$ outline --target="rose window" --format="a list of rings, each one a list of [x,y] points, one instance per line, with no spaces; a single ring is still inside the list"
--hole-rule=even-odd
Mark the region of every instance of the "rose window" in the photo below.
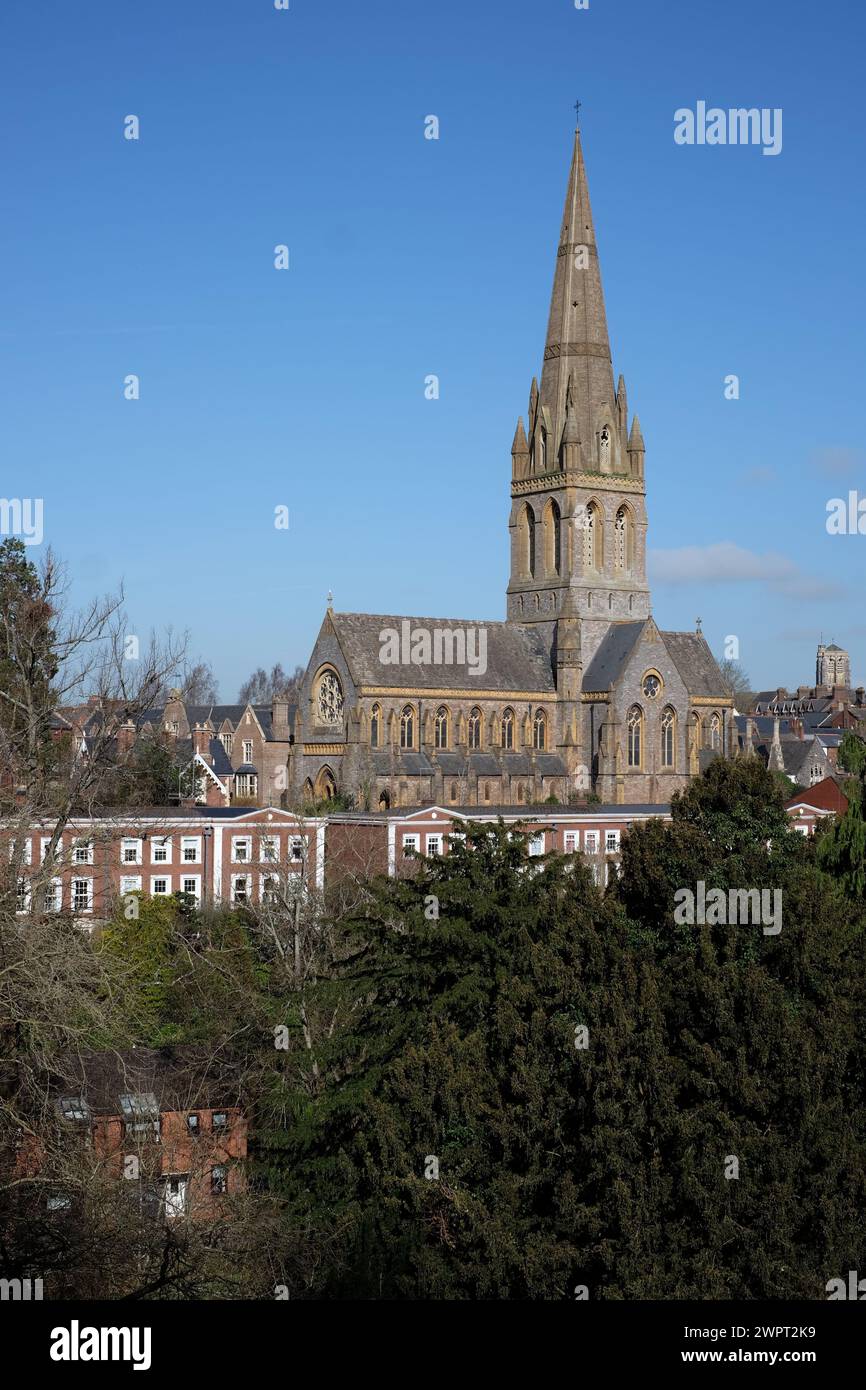
[[[318,714],[322,722],[328,724],[336,724],[341,722],[343,711],[343,697],[339,680],[333,672],[326,672],[319,683],[318,696]]]

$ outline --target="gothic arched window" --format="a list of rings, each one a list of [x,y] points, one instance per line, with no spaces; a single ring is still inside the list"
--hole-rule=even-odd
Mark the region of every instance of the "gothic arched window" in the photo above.
[[[544,751],[546,747],[546,739],[547,723],[545,713],[539,709],[535,714],[533,724],[533,747],[537,750]]]
[[[437,711],[435,716],[434,733],[434,744],[437,749],[448,749],[449,721],[449,713],[446,707],[442,706]]]
[[[673,708],[667,707],[663,712],[661,720],[661,760],[664,767],[671,768],[675,767],[675,748],[676,716]]]
[[[628,766],[634,768],[640,768],[642,764],[643,718],[643,712],[639,706],[634,706],[629,712],[627,723]]]
[[[710,720],[709,733],[709,738],[710,748],[715,751],[720,751],[721,743],[721,730],[722,726],[721,719],[718,713],[713,713]]]
[[[385,811],[390,809],[390,797],[387,791],[383,790],[380,794],[379,798],[378,805],[380,811]]]
[[[548,439],[546,430],[542,427],[540,431],[540,472],[546,472],[548,465]]]
[[[514,715],[512,710],[507,709],[502,716],[501,727],[501,748],[504,750],[512,750],[514,746]]]
[[[519,544],[519,561],[521,572],[528,577],[535,577],[535,515],[530,505],[526,504],[521,511],[518,524]]]
[[[480,710],[476,707],[470,713],[468,724],[468,743],[469,749],[475,751],[480,750],[481,746],[482,716]]]
[[[608,426],[604,425],[600,433],[599,440],[599,452],[600,470],[603,472],[608,471],[610,465],[611,449],[611,434]]]
[[[414,748],[414,709],[410,706],[405,706],[401,714],[400,721],[400,746],[404,749],[410,749]]]
[[[633,564],[634,530],[631,516],[627,507],[623,505],[617,511],[614,528],[614,566],[616,573],[627,574],[631,572]]]
[[[555,500],[550,500],[545,510],[544,517],[544,562],[547,573],[559,575],[561,571],[561,516],[559,507]]]
[[[373,749],[379,747],[380,734],[381,714],[380,706],[377,704],[372,707],[370,723],[370,745]]]
[[[692,716],[692,734],[694,749],[699,750],[704,746],[704,727],[703,722],[699,713],[694,712]]]
[[[597,504],[592,502],[587,505],[584,518],[584,534],[583,557],[585,572],[597,572],[601,570],[603,562],[603,529],[601,512]]]
[[[326,670],[319,679],[316,700],[316,706],[318,722],[326,724],[337,724],[341,722],[343,714],[343,696],[341,684],[335,672],[331,670]]]

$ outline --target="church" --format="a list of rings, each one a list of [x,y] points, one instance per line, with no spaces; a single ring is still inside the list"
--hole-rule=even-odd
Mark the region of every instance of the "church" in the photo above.
[[[515,806],[552,800],[571,805],[595,796],[606,804],[663,804],[713,757],[733,755],[738,745],[732,697],[702,633],[662,631],[654,620],[646,574],[647,525],[645,447],[637,414],[629,418],[625,380],[614,381],[599,259],[580,132],[576,131],[555,268],[541,380],[532,380],[526,422],[519,418],[511,450],[510,572],[505,622],[326,612],[300,691],[289,758],[290,799],[308,804],[347,795],[359,809],[382,810],[399,805]],[[394,636],[411,632],[411,644]]]

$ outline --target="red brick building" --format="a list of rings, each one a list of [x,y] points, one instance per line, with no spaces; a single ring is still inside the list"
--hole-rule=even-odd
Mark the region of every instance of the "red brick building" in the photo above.
[[[57,1142],[64,1147],[82,1143],[97,1161],[97,1172],[130,1185],[144,1212],[165,1219],[218,1220],[225,1214],[227,1198],[245,1190],[248,1126],[241,1100],[241,1078],[231,1067],[220,1063],[209,1049],[186,1047],[85,1053],[75,1059],[72,1072],[51,1087]],[[35,1177],[44,1167],[44,1148],[25,1141],[18,1152],[18,1176]],[[46,1201],[50,1211],[72,1209],[73,1196],[53,1187]]]
[[[135,892],[154,897],[185,893],[201,905],[261,902],[272,880],[288,875],[300,875],[309,886],[323,887],[325,820],[305,820],[280,808],[213,808],[193,806],[116,812],[77,818],[66,827],[56,846],[51,870],[44,868],[55,833],[51,822],[23,829],[8,820],[0,828],[6,860],[18,864],[18,912],[29,911],[32,879],[37,874],[45,892],[45,910],[72,912],[76,918],[94,920],[109,915],[117,898]]]

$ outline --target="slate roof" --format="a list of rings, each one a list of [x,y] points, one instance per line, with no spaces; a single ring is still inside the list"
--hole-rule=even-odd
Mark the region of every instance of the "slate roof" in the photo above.
[[[225,721],[230,722],[235,730],[247,708],[246,704],[240,703],[231,705],[210,704],[198,705],[184,704],[186,717],[191,729],[198,723],[206,724],[209,720],[217,733]],[[153,707],[138,714],[134,720],[139,730],[149,723],[156,730],[162,730],[165,720],[165,707]],[[252,708],[261,726],[266,740],[273,741],[274,737],[271,704],[253,704]],[[297,709],[297,704],[288,703],[288,723],[291,730]]]
[[[356,684],[392,687],[462,689],[477,686],[479,690],[521,691],[555,693],[549,649],[542,635],[529,625],[459,619],[342,613],[331,613],[330,617],[340,645]],[[411,630],[422,628],[435,635],[436,631],[472,631],[474,635],[474,654],[479,655],[479,633],[486,633],[486,672],[474,675],[469,664],[383,664],[379,658],[382,645],[381,633],[387,628],[402,633],[402,623],[408,623]]]
[[[674,632],[661,632],[661,638],[690,695],[716,697],[725,701],[730,695],[718,666],[704,637],[696,633]]]
[[[121,1095],[154,1095],[160,1110],[194,1110],[200,1107],[239,1106],[242,1102],[243,1089],[240,1069],[215,1055],[212,1048],[189,1047],[140,1048],[118,1052],[83,1053],[69,1061],[69,1073],[51,1087],[58,1096],[84,1096],[92,1112],[98,1114],[121,1115]]]
[[[628,661],[645,625],[645,619],[631,622],[613,623],[605,635],[584,675],[583,686],[585,691],[605,692],[611,684],[615,684]]]

